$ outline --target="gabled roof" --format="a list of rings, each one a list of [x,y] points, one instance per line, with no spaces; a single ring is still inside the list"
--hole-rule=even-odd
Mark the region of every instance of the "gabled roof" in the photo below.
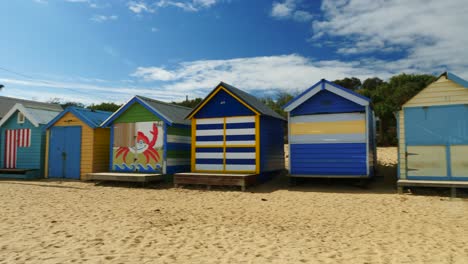
[[[190,121],[185,120],[185,116],[193,109],[177,105],[156,100],[142,96],[136,95],[105,120],[102,124],[102,126],[107,126],[120,116],[123,113],[132,105],[136,102],[139,103],[152,113],[160,118],[165,122],[171,125],[174,124],[190,125]]]
[[[0,96],[0,119],[4,117],[10,110],[15,104],[19,103],[26,107],[33,107],[37,108],[54,110],[58,111],[62,111],[63,109],[60,105],[56,104],[38,102],[27,100],[15,98],[10,97]]]
[[[438,79],[443,76],[444,76],[448,79],[464,87],[464,88],[468,88],[468,81],[465,80],[452,73],[448,72],[445,72],[439,76]]]
[[[20,103],[16,103],[6,114],[0,121],[0,126],[2,126],[18,111],[22,113],[25,117],[27,119],[36,127],[42,124],[46,124],[49,122],[61,112],[61,109],[54,110],[47,107],[42,107],[38,105],[34,105],[34,107],[26,106]]]
[[[46,129],[50,128],[52,126],[61,118],[67,113],[71,113],[79,119],[90,127],[94,129],[94,128],[98,128],[103,121],[109,117],[112,113],[112,112],[94,110],[76,107],[68,107],[63,111],[51,121],[47,124]]]
[[[326,90],[360,105],[365,106],[370,105],[370,99],[351,90],[340,86],[327,80],[322,79],[311,87],[299,95],[294,98],[286,104],[283,108],[286,112],[290,112],[300,105],[305,102],[316,94],[323,90]]]
[[[237,99],[244,103],[251,108],[256,112],[262,115],[270,116],[276,118],[284,120],[286,119],[267,106],[255,97],[233,86],[223,82],[219,82],[221,83],[216,86],[216,88],[212,90],[209,95],[193,109],[186,117],[188,119],[192,118],[209,100],[213,95],[223,88]]]

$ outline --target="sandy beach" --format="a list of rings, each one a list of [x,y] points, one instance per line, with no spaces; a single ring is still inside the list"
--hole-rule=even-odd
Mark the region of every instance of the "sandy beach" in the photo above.
[[[289,188],[285,178],[278,178],[265,184],[240,192],[235,188],[215,188],[210,191],[199,188],[174,189],[164,184],[155,184],[146,189],[127,184],[96,185],[92,183],[51,181],[0,181],[0,263],[468,263],[468,198],[451,199],[443,195],[397,195],[393,186],[377,181],[364,188],[349,182],[311,181]]]

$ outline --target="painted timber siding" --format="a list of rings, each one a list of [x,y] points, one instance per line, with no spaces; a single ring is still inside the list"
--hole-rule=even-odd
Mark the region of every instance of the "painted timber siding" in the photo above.
[[[404,112],[399,110],[398,115],[398,131],[399,139],[398,137],[399,142],[398,146],[399,166],[399,175],[400,179],[407,179],[406,168],[406,151],[405,130],[405,121]]]
[[[106,172],[109,166],[110,144],[110,129],[106,128],[96,128],[94,131],[94,135],[93,158],[93,168],[92,172]]]
[[[91,128],[71,113],[67,113],[52,126],[78,126],[82,127],[81,136],[81,154],[82,152],[81,159],[80,178],[85,179],[87,173],[93,172],[93,158],[94,132],[92,128]],[[48,177],[48,171],[46,168],[46,177]],[[48,162],[48,168],[50,165],[50,159]],[[49,138],[49,145],[50,141],[54,138]],[[49,131],[50,134],[50,128]]]
[[[265,116],[260,116],[260,172],[264,172],[278,170],[282,170],[285,168],[284,149],[284,140],[279,140],[284,138],[284,134],[285,122],[281,120]]]
[[[148,110],[142,105],[138,103],[135,103],[131,106],[123,113],[113,122],[114,124],[121,123],[147,122],[152,121],[160,121],[162,120]]]
[[[7,122],[3,124],[0,130],[1,132],[1,146],[0,153],[1,163],[1,168],[5,168],[4,159],[5,161],[5,131],[12,129],[31,129],[31,143],[30,147],[17,147],[17,157],[16,168],[21,169],[42,169],[43,160],[43,156],[44,134],[42,130],[42,126],[36,127],[26,118],[24,123],[20,124],[17,121],[18,111],[13,116],[11,116]]]
[[[350,101],[335,94],[329,91],[323,90],[318,93],[309,99],[293,110],[290,114],[291,116],[304,115],[324,113],[329,113],[352,112],[359,112],[364,111],[365,107]]]
[[[195,118],[207,118],[222,117],[243,116],[247,116],[255,114],[239,101],[223,90],[220,90],[196,113]]]
[[[403,108],[410,107],[424,106],[443,105],[447,105],[466,104],[468,101],[468,89],[448,79],[444,76],[441,76],[439,79],[428,86],[407,102],[403,106]]]
[[[167,126],[167,132],[166,155],[166,174],[173,174],[179,172],[185,172],[190,170],[191,154],[190,146],[191,146],[191,126]]]
[[[323,79],[286,104],[284,108],[288,113],[290,154],[290,175],[302,177],[372,177],[375,160],[375,129],[373,113],[369,106],[370,99]]]

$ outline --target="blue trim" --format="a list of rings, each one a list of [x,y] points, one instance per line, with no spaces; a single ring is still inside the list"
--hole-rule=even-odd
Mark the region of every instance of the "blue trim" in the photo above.
[[[167,128],[167,124],[165,123],[163,123],[163,172],[165,166],[165,173],[167,174],[167,140],[167,132],[168,132]]]
[[[221,147],[219,148],[196,148],[196,153],[223,153],[223,148]]]
[[[400,119],[399,117],[399,113],[398,111],[396,115],[397,127],[397,159],[398,157],[397,166],[397,177],[399,180],[401,176],[400,169],[401,171],[400,165],[401,161],[400,158],[400,127],[399,123]]]
[[[95,129],[96,128],[100,127],[100,125],[93,122],[87,117],[82,113],[79,110],[81,108],[74,107],[68,107],[47,124],[44,128],[44,130],[46,130],[53,126],[53,125],[65,115],[68,113],[72,114],[83,122],[91,128]],[[99,111],[93,111],[95,112],[104,114],[105,113],[109,113],[110,116],[111,112]],[[86,109],[82,108],[81,109],[85,110]]]
[[[226,125],[226,129],[236,129],[251,128],[255,128],[255,122],[249,122],[245,123],[227,123]]]
[[[196,136],[196,141],[223,141],[223,136]]]
[[[407,176],[407,179],[410,180],[426,180],[443,181],[451,181],[452,179],[452,178],[445,176]],[[468,180],[468,177],[465,179]]]
[[[368,102],[372,102],[371,101],[370,99],[351,90],[340,86],[327,80],[323,79],[322,79],[299,95],[294,98],[285,105],[284,105],[282,109],[284,110],[285,109],[290,105],[305,95],[310,91],[317,87],[319,85],[321,85],[321,90],[325,90],[325,84],[328,84],[332,86],[350,94],[364,100]]]
[[[136,96],[135,96],[124,106],[112,115],[112,117],[106,121],[100,126],[105,127],[106,127],[110,125],[116,119],[135,103],[139,103],[140,104],[146,109],[162,120],[172,126],[173,122],[165,118],[152,107],[147,104],[147,103]]]
[[[323,78],[322,80],[318,82],[297,96],[295,97],[290,101],[286,104],[284,105],[282,109],[284,110],[286,108],[291,104],[306,94],[310,91],[315,88],[319,85],[322,84]]]
[[[226,164],[233,165],[255,165],[256,163],[256,159],[226,159]]]
[[[227,135],[226,137],[226,141],[234,141],[251,140],[255,140],[256,135],[254,134],[250,135]]]
[[[224,128],[224,124],[198,124],[200,125],[196,125],[196,129],[199,130],[207,130],[218,129],[222,129]]]
[[[255,147],[247,148],[235,148],[227,147],[226,149],[226,153],[248,153],[255,152]]]
[[[222,158],[220,159],[196,159],[196,164],[223,164],[223,160]]]
[[[446,156],[447,172],[447,176],[451,178],[452,176],[451,159],[451,157],[450,144],[447,144],[446,147]]]
[[[468,88],[468,81],[467,81],[456,75],[452,73],[447,72],[447,78],[452,81],[464,87],[464,88]]]
[[[113,165],[113,151],[114,135],[114,128],[112,125],[110,128],[110,143],[109,164],[109,171],[112,171]]]

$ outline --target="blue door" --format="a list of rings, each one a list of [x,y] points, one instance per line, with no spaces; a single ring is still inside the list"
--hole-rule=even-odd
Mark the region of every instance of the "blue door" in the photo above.
[[[406,168],[408,179],[423,180],[468,180],[468,167],[466,164],[466,155],[468,152],[468,107],[465,105],[448,105],[446,106],[414,107],[409,107],[404,109],[405,116]]]
[[[49,159],[48,168],[49,166],[49,178],[57,178],[80,179],[81,142],[81,127],[77,126],[72,126],[68,127],[53,127],[50,132]]]

